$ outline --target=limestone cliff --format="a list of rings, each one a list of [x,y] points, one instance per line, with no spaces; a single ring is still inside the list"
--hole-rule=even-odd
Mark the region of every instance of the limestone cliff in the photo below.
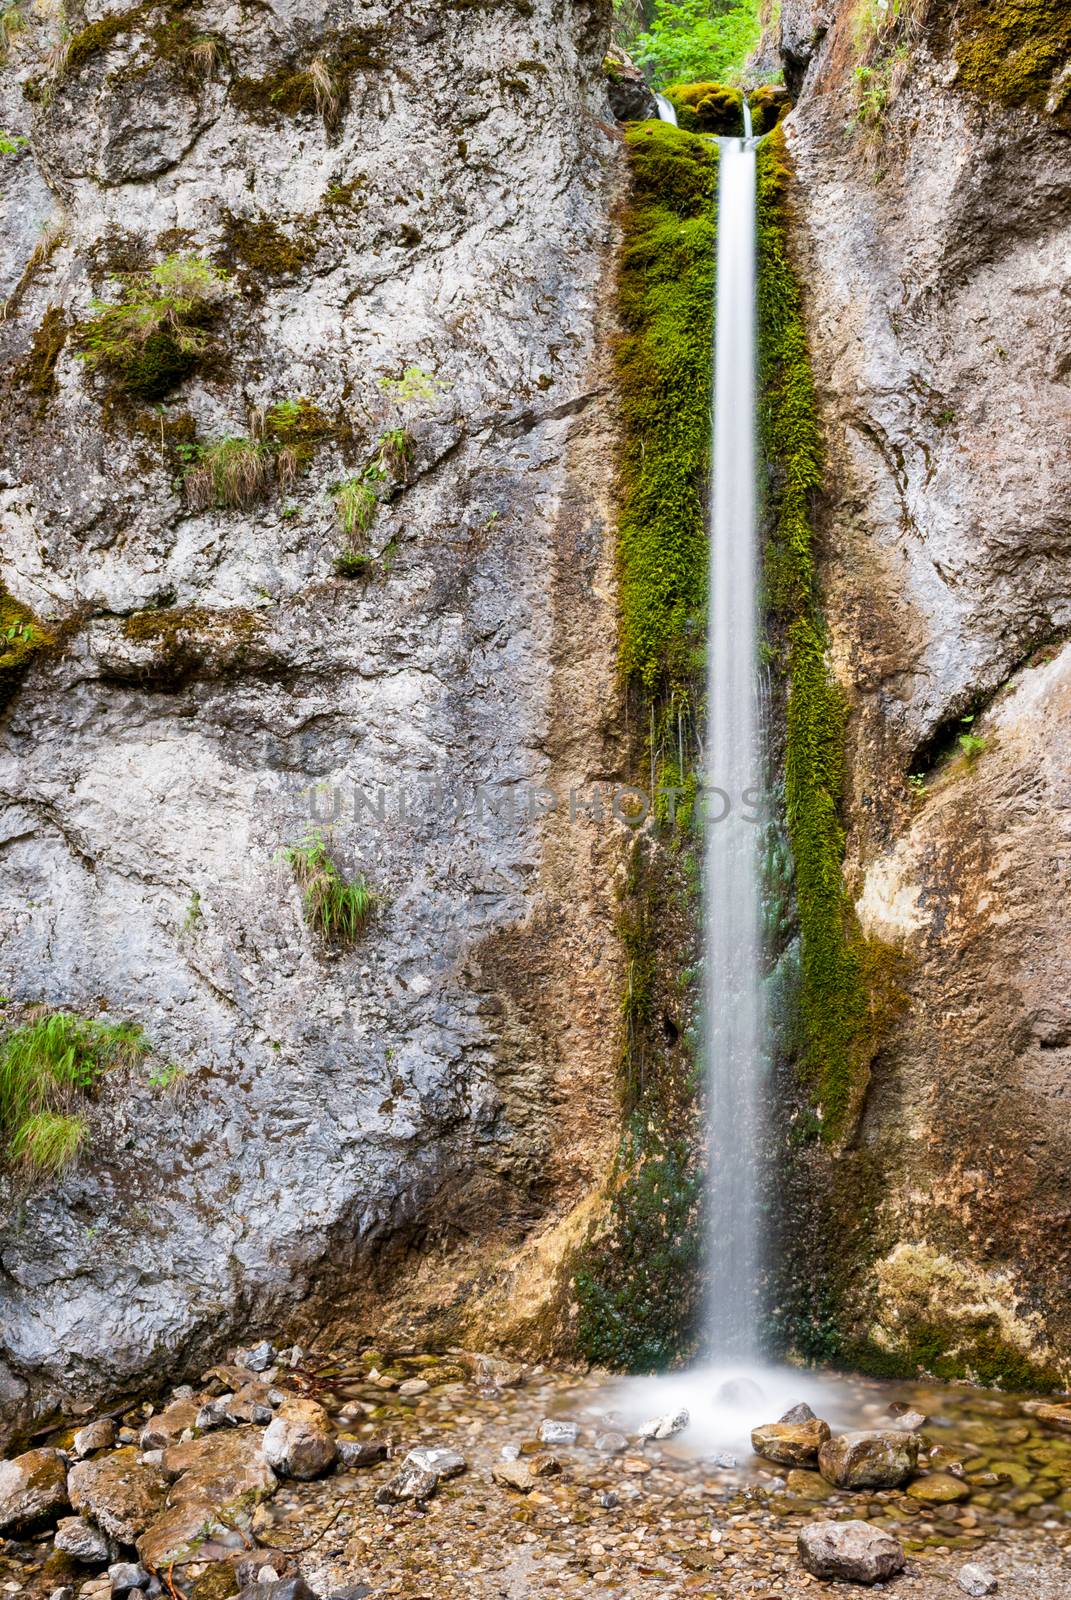
[[[1044,1378],[1071,1360],[1068,1266],[1071,1052],[1066,918],[1071,590],[1071,314],[1066,283],[1071,239],[1071,149],[1066,116],[1068,27],[1061,7],[902,6],[893,25],[868,6],[811,7],[785,5],[780,34],[788,79],[799,100],[785,128],[795,172],[793,233],[828,461],[818,520],[831,663],[849,702],[846,870],[863,929],[902,955],[903,1008],[872,1059],[858,1119],[837,1151],[791,1157],[798,1185],[784,1232],[796,1271],[783,1286],[783,1309],[804,1348],[888,1365],[1016,1381]],[[800,1243],[824,1264],[820,1293],[808,1280]]]
[[[612,1085],[619,962],[611,918],[614,832],[568,816],[568,794],[614,774],[618,733],[607,419],[597,330],[621,155],[600,76],[607,17],[595,2],[231,6],[170,0],[127,8],[95,3],[22,9],[3,72],[1,123],[20,143],[3,158],[4,430],[0,542],[7,642],[0,730],[0,989],[17,1017],[34,1004],[143,1027],[156,1063],[109,1078],[92,1109],[92,1140],[79,1166],[58,1183],[3,1180],[0,1397],[9,1416],[184,1364],[322,1290],[334,1311],[372,1305],[406,1262],[460,1251],[454,1282],[567,1212],[601,1174],[615,1133]],[[307,925],[291,850],[319,828],[340,881],[367,881],[377,909],[356,943],[334,943]],[[93,344],[109,306],[152,302],[133,362]],[[179,260],[203,275],[194,312],[160,306],[159,264]]]

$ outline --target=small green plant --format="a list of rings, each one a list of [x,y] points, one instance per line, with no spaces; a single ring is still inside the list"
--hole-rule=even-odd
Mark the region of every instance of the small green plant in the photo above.
[[[139,1028],[129,1024],[107,1024],[60,1012],[45,1015],[8,1034],[0,1046],[0,1133],[6,1136],[8,1160],[37,1172],[55,1173],[70,1165],[83,1143],[87,1123],[76,1107],[107,1069],[132,1066],[149,1048]]]
[[[968,731],[959,735],[957,741],[960,750],[969,766],[973,766],[981,754],[987,747],[987,741],[984,736],[980,736]]]
[[[347,539],[366,534],[374,519],[379,503],[375,485],[382,479],[382,475],[377,469],[366,469],[365,473],[342,481],[333,492],[333,496],[339,523]]]
[[[119,302],[92,301],[93,318],[82,327],[81,356],[91,371],[101,367],[113,372],[124,390],[146,400],[160,399],[191,371],[209,349],[208,325],[217,316],[231,288],[227,274],[197,256],[173,254],[146,272],[126,275],[113,280],[123,284]]]
[[[181,932],[188,935],[192,933],[202,920],[203,916],[201,901],[201,896],[199,890],[194,889],[191,894],[181,926]]]
[[[8,134],[5,130],[0,129],[0,155],[11,155],[27,145],[28,141],[24,136]]]
[[[191,510],[202,511],[213,506],[234,509],[247,509],[270,492],[273,481],[272,450],[264,440],[246,437],[226,436],[204,444],[179,446],[179,453],[187,463],[183,478],[186,501]]]
[[[378,380],[378,385],[385,395],[399,406],[411,405],[415,402],[429,402],[435,399],[449,388],[449,384],[414,365],[405,369],[400,379],[385,377]]]
[[[353,943],[362,933],[370,917],[382,902],[372,890],[362,874],[349,884],[343,878],[330,853],[322,832],[313,830],[300,844],[284,848],[283,857],[290,864],[302,893],[303,912],[306,924],[330,944],[344,945]]]
[[[175,1063],[166,1063],[157,1067],[150,1073],[147,1081],[150,1087],[164,1091],[168,1090],[185,1078],[185,1069]]]
[[[10,50],[12,39],[25,28],[26,24],[22,0],[15,0],[15,3],[0,6],[0,65],[6,63]]]
[[[403,482],[407,477],[414,455],[414,441],[408,428],[404,426],[397,426],[386,431],[380,438],[378,448],[378,465],[384,475]]]
[[[367,577],[375,567],[374,558],[367,552],[348,546],[333,558],[333,569],[338,576],[351,580]]]
[[[926,779],[924,773],[909,774],[908,782],[911,789],[914,794],[920,796],[924,794],[926,790]]]

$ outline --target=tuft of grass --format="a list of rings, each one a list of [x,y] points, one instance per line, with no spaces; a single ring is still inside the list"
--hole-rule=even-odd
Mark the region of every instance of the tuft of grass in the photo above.
[[[327,61],[319,54],[310,61],[306,73],[317,112],[329,130],[337,126],[342,104],[342,90],[333,75]]]
[[[246,437],[225,436],[202,445],[184,446],[182,452],[188,462],[183,479],[186,501],[191,510],[202,511],[213,507],[247,509],[269,493],[273,480],[272,450],[265,440]]]
[[[348,546],[335,556],[332,563],[333,569],[337,576],[352,580],[366,577],[374,570],[375,562],[373,556],[365,551]]]
[[[381,903],[381,898],[373,892],[362,874],[347,884],[331,856],[322,832],[313,831],[300,844],[287,847],[283,852],[284,859],[290,864],[302,893],[305,923],[329,944],[346,945],[353,943],[363,932],[369,919]]]
[[[81,328],[81,357],[91,371],[102,367],[114,374],[125,391],[144,399],[161,399],[192,370],[209,349],[208,325],[218,315],[230,290],[229,276],[203,258],[187,254],[171,254],[146,272],[120,276],[114,280],[122,284],[121,298],[115,304],[96,300],[91,304],[95,315]]]
[[[401,425],[387,430],[380,438],[378,448],[378,464],[383,474],[401,482],[406,481],[414,454],[414,440],[408,427]]]
[[[220,38],[212,34],[200,34],[193,37],[185,48],[185,57],[191,67],[198,76],[207,79],[213,77],[221,59],[222,49]]]
[[[343,480],[332,492],[338,521],[348,541],[367,533],[375,517],[379,502],[375,486],[379,480],[378,476],[371,476],[367,470],[364,474]]]
[[[8,1160],[41,1173],[55,1173],[70,1165],[82,1145],[86,1129],[85,1118],[75,1109],[106,1070],[131,1066],[148,1052],[148,1045],[140,1029],[130,1024],[106,1024],[63,1012],[44,1015],[8,1034],[0,1046],[0,1133],[6,1138]]]
[[[13,38],[27,26],[22,0],[15,0],[15,3],[0,6],[0,66],[7,62]]]

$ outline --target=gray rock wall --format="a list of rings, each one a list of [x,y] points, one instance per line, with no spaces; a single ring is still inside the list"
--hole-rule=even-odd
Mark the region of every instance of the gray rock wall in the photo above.
[[[1,1370],[9,1413],[175,1366],[307,1298],[329,1256],[339,1304],[368,1297],[374,1254],[388,1239],[492,1233],[507,1244],[578,1197],[601,1166],[611,1134],[615,964],[604,832],[524,816],[528,788],[584,786],[614,770],[613,586],[606,499],[610,455],[595,336],[620,159],[598,78],[607,20],[592,0],[449,7],[361,6],[371,64],[351,68],[338,120],[279,110],[264,86],[353,45],[353,12],[329,3],[242,11],[207,0],[192,9],[194,36],[219,39],[207,76],[172,46],[186,11],[141,7],[31,105],[21,85],[40,74],[59,20],[30,10],[4,75],[2,124],[31,142],[4,163],[3,293],[16,292],[0,334],[7,360],[0,504],[3,585],[56,634],[0,717],[0,991],[13,1000],[136,1022],[185,1076],[165,1092],[140,1069],[105,1086],[87,1159],[59,1185],[7,1189],[0,1239]],[[235,277],[217,338],[219,355],[156,408],[119,398],[78,359],[76,330],[112,272],[150,264],[176,249],[230,261]],[[257,410],[304,396],[334,430],[294,485],[250,510],[189,511],[172,442],[191,418],[199,438],[246,434]],[[332,484],[363,467],[383,426],[399,421],[379,384],[412,366],[435,376],[436,392],[403,409],[417,441],[413,469],[373,522],[367,580],[337,578]],[[315,805],[344,873],[364,872],[386,903],[349,952],[326,949],[303,924],[299,891],[279,851],[304,837]],[[55,392],[29,387],[34,333],[54,306],[72,328],[55,364]],[[145,642],[125,619],[162,607],[183,631]],[[477,784],[516,795],[520,816],[473,814]],[[236,222],[260,228],[264,260],[233,254]],[[385,803],[385,820],[353,815],[353,787]],[[77,29],[120,15],[108,4],[69,17]],[[25,270],[46,223],[61,241]]]

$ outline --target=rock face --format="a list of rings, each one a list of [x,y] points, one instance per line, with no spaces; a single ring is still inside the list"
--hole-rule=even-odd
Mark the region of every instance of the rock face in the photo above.
[[[797,1541],[800,1558],[807,1572],[820,1579],[851,1582],[868,1585],[884,1581],[903,1569],[905,1562],[904,1550],[892,1536],[861,1521],[834,1522],[825,1521],[808,1525],[801,1529]]]
[[[862,1430],[839,1435],[823,1443],[817,1454],[820,1473],[831,1484],[845,1489],[896,1488],[907,1482],[916,1466],[919,1446],[918,1436],[907,1432]]]
[[[55,1449],[36,1449],[25,1453],[11,1460],[0,1462],[0,1534],[19,1534],[29,1532],[46,1524],[66,1507],[68,1498],[66,1466],[62,1455]]]
[[[794,239],[828,458],[820,522],[823,596],[834,672],[849,701],[846,880],[857,885],[861,927],[902,959],[897,978],[907,1003],[882,1033],[852,1137],[834,1157],[814,1155],[788,1225],[800,1251],[794,1273],[812,1288],[817,1254],[824,1247],[846,1344],[873,1344],[904,1361],[1021,1385],[1033,1366],[1071,1373],[1071,1317],[1063,1227],[1071,1136],[1065,1106],[1071,1067],[1071,973],[1064,934],[1068,877],[1066,772],[1071,751],[1071,461],[1065,445],[1071,418],[1071,347],[1063,263],[1071,241],[1071,184],[1065,128],[1039,108],[1007,106],[969,91],[959,64],[965,8],[919,5],[907,32],[874,52],[888,77],[889,105],[869,123],[859,107],[852,6],[792,1],[780,10],[786,76],[801,97],[786,125],[796,223]],[[865,1197],[871,1223],[863,1240],[850,1229]],[[985,741],[964,755],[959,737]]]
[[[2,1236],[0,1404],[10,1415],[38,1414],[63,1395],[114,1392],[151,1357],[157,1382],[170,1357],[188,1366],[239,1330],[316,1297],[390,1295],[393,1245],[428,1236],[471,1239],[469,1267],[491,1265],[486,1228],[504,1251],[567,1214],[605,1169],[616,1135],[614,1080],[620,969],[611,878],[627,829],[569,814],[569,795],[615,769],[618,729],[609,480],[612,452],[597,332],[622,161],[601,71],[609,20],[603,0],[538,0],[530,7],[365,4],[355,18],[329,1],[250,12],[204,0],[196,29],[219,44],[202,62],[163,53],[155,12],[106,3],[70,11],[67,71],[35,100],[21,86],[45,73],[53,23],[35,11],[14,42],[0,91],[0,126],[31,141],[6,161],[0,295],[18,291],[3,322],[5,449],[0,494],[2,583],[59,641],[37,656],[0,720],[0,991],[13,999],[144,1024],[163,1060],[183,1069],[181,1099],[136,1071],[110,1083],[93,1111],[91,1155]],[[147,268],[178,251],[213,261],[233,274],[212,338],[217,354],[152,408],[78,360],[78,331],[94,295],[119,296],[109,273]],[[197,509],[182,491],[182,445],[256,433],[267,407],[308,401],[324,429],[256,504]],[[381,903],[361,942],[334,948],[304,925],[300,889],[279,852],[321,826],[344,878],[365,874]],[[345,541],[331,486],[362,483],[384,430],[407,427],[413,453],[392,478],[349,578],[333,571]],[[319,115],[305,69],[320,55],[338,80]]]

